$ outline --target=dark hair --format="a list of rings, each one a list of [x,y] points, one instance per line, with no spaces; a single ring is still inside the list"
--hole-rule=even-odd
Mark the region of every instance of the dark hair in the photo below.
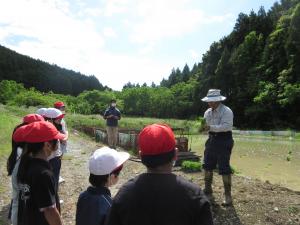
[[[175,155],[175,150],[172,150],[172,151],[165,153],[157,155],[147,155],[141,156],[142,163],[147,167],[153,169],[159,166],[172,162],[173,159]]]
[[[98,175],[90,174],[89,179],[90,184],[96,187],[100,187],[105,185],[108,179],[109,175]]]
[[[52,118],[44,117],[45,121],[51,122],[56,128],[60,133],[63,133],[62,124],[58,124],[53,121],[56,119]]]
[[[111,99],[110,103],[116,103],[116,99]]]
[[[105,185],[107,183],[109,175],[98,175],[90,174],[89,179],[90,184],[96,187],[101,187]],[[112,174],[116,176],[120,176],[119,175],[123,167],[123,165],[122,165],[118,167],[114,170],[114,171],[110,173],[110,175]]]
[[[12,137],[12,150],[8,158],[7,163],[7,169],[8,175],[9,177],[12,173],[14,168],[17,161],[17,157],[18,157],[17,151],[18,147],[24,149],[24,147],[25,143],[17,142],[14,141]],[[12,135],[14,134],[17,129],[27,124],[28,123],[24,123],[17,125],[14,129]]]
[[[25,179],[26,173],[28,170],[32,156],[36,155],[39,152],[43,149],[45,142],[41,142],[37,143],[27,143],[23,153],[21,159],[17,175],[17,179],[19,183],[24,183]],[[47,142],[51,143],[52,147],[56,146],[58,140],[52,140]]]

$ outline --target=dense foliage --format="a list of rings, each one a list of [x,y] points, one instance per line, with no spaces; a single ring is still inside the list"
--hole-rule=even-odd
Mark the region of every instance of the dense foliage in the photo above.
[[[178,116],[196,114],[202,114],[206,106],[201,102],[201,98],[206,95],[208,88],[219,88],[228,99],[226,103],[233,109],[235,116],[235,125],[239,127],[256,128],[263,128],[267,129],[288,127],[300,129],[300,115],[297,107],[300,103],[300,0],[281,0],[281,3],[275,3],[267,14],[262,7],[256,14],[253,10],[249,15],[241,13],[238,18],[231,34],[212,44],[207,52],[203,55],[202,62],[194,65],[191,72],[186,65],[182,71],[174,68],[168,79],[161,82],[161,86],[172,88],[179,85],[188,98],[184,100],[183,108],[190,109],[188,114],[182,114],[178,111],[174,112]],[[175,98],[179,104],[181,95]],[[194,92],[189,88],[194,87]],[[194,93],[186,93],[189,91]]]
[[[85,90],[104,90],[105,88],[98,80],[95,76],[86,76],[76,72],[58,67],[58,66],[49,64],[17,53],[0,45],[0,81],[5,80],[14,80],[19,83],[23,83],[26,88],[34,87],[38,90],[45,92],[54,91],[52,92],[63,94],[77,95]]]

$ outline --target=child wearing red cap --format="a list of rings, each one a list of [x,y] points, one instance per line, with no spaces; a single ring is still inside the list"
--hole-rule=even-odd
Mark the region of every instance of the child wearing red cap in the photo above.
[[[17,181],[17,174],[20,161],[21,160],[19,160],[23,151],[25,143],[24,142],[14,141],[12,137],[12,150],[10,156],[8,157],[7,164],[7,168],[8,176],[11,176],[12,188],[12,198],[9,216],[13,225],[17,225],[18,203],[18,199],[19,185]],[[13,135],[17,129],[25,125],[38,121],[44,121],[43,117],[37,114],[29,114],[23,117],[23,122],[14,128]]]
[[[18,215],[18,225],[61,225],[62,223],[59,211],[59,202],[57,192],[57,188],[55,184],[54,176],[49,163],[47,160],[50,155],[57,149],[58,140],[62,140],[66,137],[58,131],[53,124],[45,121],[38,122],[34,122],[19,128],[16,131],[13,135],[13,140],[26,143],[26,151],[23,152],[20,163],[17,175],[17,179],[20,185]]]
[[[144,128],[139,135],[139,146],[142,162],[147,168],[147,172],[136,177],[123,185],[115,197],[107,220],[108,225],[165,225],[213,225],[212,215],[209,202],[200,188],[196,185],[172,173],[172,166],[176,156],[174,133],[169,126],[157,124],[153,124]]]
[[[115,150],[108,147],[102,147],[94,152],[89,161],[89,170],[90,172],[89,181],[91,185],[88,189],[80,194],[77,205],[76,218],[76,225],[104,225],[107,214],[111,206],[112,201],[110,192],[109,187],[117,183],[119,174],[120,173],[125,162],[129,158],[129,154],[125,152],[118,152]]]

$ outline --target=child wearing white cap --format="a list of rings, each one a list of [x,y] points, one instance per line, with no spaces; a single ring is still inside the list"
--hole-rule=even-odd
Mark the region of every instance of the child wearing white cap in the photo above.
[[[91,186],[88,187],[86,191],[82,192],[79,197],[77,204],[76,219],[76,225],[100,225],[105,224],[106,216],[110,208],[112,203],[111,194],[109,188],[110,186],[115,185],[118,181],[118,177],[123,167],[124,162],[128,159],[130,155],[125,152],[118,152],[115,150],[108,147],[102,147],[94,152],[90,158],[89,163],[89,169],[90,173],[89,180]]]

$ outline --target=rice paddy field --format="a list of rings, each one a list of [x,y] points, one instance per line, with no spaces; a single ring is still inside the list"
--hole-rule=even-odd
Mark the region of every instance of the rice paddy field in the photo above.
[[[252,137],[238,135],[234,135],[235,144],[232,153],[231,164],[237,173],[240,175],[258,179],[264,181],[269,181],[270,183],[277,184],[289,188],[293,190],[300,191],[300,141],[295,139],[284,138]],[[203,155],[205,140],[206,142],[207,136],[205,135],[190,135],[189,139],[191,150],[198,153],[199,155]]]

